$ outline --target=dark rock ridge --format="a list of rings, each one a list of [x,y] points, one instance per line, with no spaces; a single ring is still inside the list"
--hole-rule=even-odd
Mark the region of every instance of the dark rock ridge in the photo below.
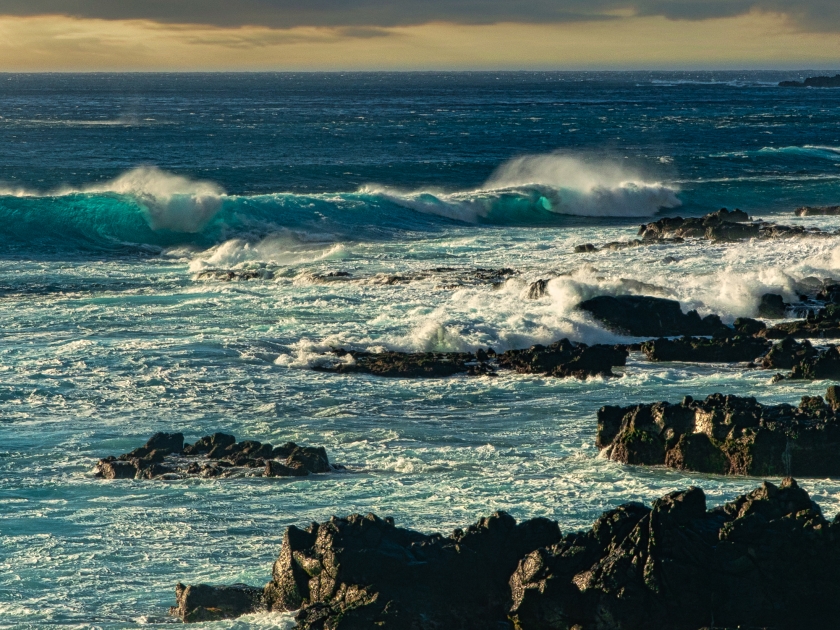
[[[233,435],[218,433],[203,437],[193,444],[184,444],[183,433],[156,433],[145,445],[117,457],[111,456],[100,460],[94,470],[95,476],[107,479],[180,479],[194,477],[227,477],[240,475],[276,477],[297,477],[343,469],[340,465],[330,464],[326,451],[323,447],[303,447],[290,442],[278,447],[252,440],[237,443]]]
[[[264,607],[263,589],[255,588],[242,584],[238,584],[227,586],[210,586],[201,584],[186,586],[179,582],[176,586],[176,606],[171,607],[169,611],[172,616],[178,617],[185,622],[208,622],[235,618],[251,613]]]
[[[750,336],[736,334],[732,336],[710,338],[702,337],[684,337],[677,339],[660,338],[642,343],[641,350],[650,361],[676,361],[706,363],[727,363],[752,362],[766,353],[772,343],[766,340]]]
[[[761,367],[768,369],[785,369],[791,371],[786,375],[778,374],[775,379],[777,381],[785,379],[794,380],[840,380],[840,352],[836,346],[819,349],[813,347],[809,341],[798,342],[792,337],[787,337],[779,343],[773,346],[769,353],[761,359]]]
[[[515,630],[697,630],[705,627],[792,630],[832,627],[840,614],[840,518],[829,523],[808,494],[788,477],[778,486],[766,482],[752,492],[709,511],[703,490],[695,487],[666,495],[649,507],[631,502],[605,512],[589,530],[562,535],[556,522],[538,518],[518,524],[503,511],[448,536],[424,534],[395,526],[393,519],[355,515],[312,524],[308,529],[287,528],[271,580],[264,589],[178,585],[173,613],[186,621],[220,619],[258,610],[297,611],[297,630],[426,629],[486,630],[492,628]]]
[[[687,397],[679,404],[662,402],[624,407],[606,406],[599,410],[596,444],[612,460],[635,465],[661,465],[684,470],[718,474],[761,476],[782,476],[791,474],[808,477],[840,476],[840,416],[837,403],[837,388],[829,388],[827,404],[821,397],[804,397],[798,408],[788,404],[762,405],[752,398],[714,394],[700,402]]]
[[[338,357],[353,357],[353,363],[340,363],[329,366],[317,366],[312,369],[343,374],[362,373],[388,377],[410,377],[435,378],[452,376],[456,374],[479,375],[494,375],[498,369],[509,369],[524,374],[540,374],[558,377],[574,377],[583,379],[590,376],[615,376],[611,368],[625,365],[628,352],[623,346],[595,345],[590,346],[564,339],[549,345],[536,345],[520,350],[510,350],[498,355],[492,348],[471,353],[406,353],[394,351],[375,353],[338,349],[333,352]]]
[[[826,234],[817,228],[806,228],[802,226],[789,226],[753,220],[745,213],[737,209],[732,211],[725,209],[697,218],[668,217],[641,226],[638,234],[643,241],[660,242],[664,239],[683,238],[697,238],[715,241],[735,241],[754,238],[775,238],[819,234]]]
[[[796,216],[833,216],[840,215],[840,205],[836,205],[832,206],[808,206],[797,208],[795,211]]]
[[[767,329],[760,334],[771,339],[781,339],[788,336],[799,338],[840,338],[840,305],[834,302],[839,295],[834,286],[829,286],[821,295],[831,300],[825,307],[815,311],[809,310],[805,319],[781,323]]]
[[[651,510],[639,504],[627,504],[604,514],[588,532],[567,535],[555,546],[536,550],[524,558],[510,580],[513,605],[510,615],[516,630],[646,630],[650,629],[695,630],[702,628],[755,628],[791,630],[834,626],[840,606],[836,593],[840,583],[840,523],[827,521],[805,491],[787,477],[779,487],[768,483],[726,505],[707,510],[705,493],[697,487],[671,493],[653,503]]]
[[[663,337],[685,335],[704,336],[732,332],[731,328],[725,326],[717,315],[711,315],[701,318],[695,310],[684,314],[678,301],[655,297],[636,295],[623,295],[619,296],[599,296],[580,303],[577,307],[586,311],[609,328],[619,333],[639,337]]]
[[[827,76],[808,77],[803,81],[783,81],[779,83],[779,87],[804,87],[827,88],[835,88],[840,87],[840,74],[833,77]]]

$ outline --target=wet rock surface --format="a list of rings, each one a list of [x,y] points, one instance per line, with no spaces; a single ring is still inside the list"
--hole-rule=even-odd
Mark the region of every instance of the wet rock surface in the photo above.
[[[176,586],[176,605],[170,608],[169,613],[185,622],[209,622],[236,618],[264,608],[263,597],[263,589],[251,587],[243,584],[238,584],[227,586],[211,586],[203,584],[186,586],[178,582]]]
[[[329,366],[318,366],[312,369],[343,374],[360,373],[389,377],[424,378],[448,377],[456,374],[479,375],[494,375],[500,369],[512,370],[522,374],[538,374],[557,377],[573,377],[582,379],[592,376],[615,376],[611,368],[625,365],[628,352],[623,346],[595,345],[590,346],[564,339],[549,345],[535,345],[525,349],[507,351],[499,355],[492,349],[480,350],[475,353],[407,353],[392,351],[377,353],[342,350],[335,350],[334,354],[339,358],[352,357],[352,362],[344,362]]]
[[[790,226],[752,220],[746,213],[737,209],[732,211],[725,209],[700,217],[685,218],[679,217],[668,217],[641,226],[638,234],[645,242],[659,242],[665,239],[682,238],[696,238],[721,242],[736,241],[754,238],[778,238],[807,235],[826,234],[817,228],[806,228],[802,226]]]
[[[296,611],[297,630],[346,630],[368,628],[485,630],[492,627],[514,630],[643,630],[654,628],[693,630],[707,627],[758,628],[785,630],[832,626],[840,612],[840,517],[828,522],[810,496],[788,477],[779,486],[765,482],[755,490],[721,506],[708,509],[704,492],[696,487],[666,495],[649,506],[631,502],[605,512],[589,530],[562,534],[556,522],[541,518],[519,523],[502,511],[448,536],[422,533],[397,527],[392,519],[357,515],[286,530],[270,582],[262,589],[242,587],[177,586],[174,613],[185,621],[199,621],[238,610]]]
[[[708,510],[704,491],[695,487],[664,496],[649,508],[638,504],[627,504],[604,514],[589,531],[565,536],[559,544],[533,552],[521,562],[511,579],[512,604],[511,617],[517,630],[615,630],[728,628],[800,629],[831,626],[840,608],[835,592],[840,584],[840,525],[828,522],[807,494],[790,478],[778,486],[768,483],[728,504]]]
[[[662,402],[624,407],[606,406],[599,410],[596,444],[612,460],[635,465],[663,465],[674,468],[705,473],[758,476],[763,475],[782,476],[791,474],[808,477],[840,476],[840,414],[834,402],[827,403],[820,397],[804,397],[798,408],[788,404],[764,405],[751,398],[714,394],[700,402],[688,397],[680,404]]]
[[[840,304],[832,302],[815,312],[810,310],[806,319],[780,323],[770,328],[760,334],[771,339],[781,339],[788,336],[799,338],[840,338]],[[838,294],[831,286],[822,296],[834,300]]]
[[[732,329],[724,325],[717,315],[711,315],[701,318],[697,311],[683,313],[679,301],[640,295],[622,295],[620,296],[599,296],[580,303],[577,307],[589,313],[608,328],[622,334],[640,337],[665,337],[685,335],[694,336],[713,335],[717,333],[728,334]]]
[[[650,361],[676,361],[706,363],[728,363],[751,362],[765,354],[772,343],[766,340],[746,335],[737,335],[711,338],[699,337],[684,337],[677,339],[660,338],[642,343],[641,350]]]
[[[193,444],[184,444],[184,436],[180,433],[156,433],[145,445],[117,457],[111,456],[100,460],[94,469],[94,476],[106,479],[166,479],[170,480],[197,477],[206,478],[240,476],[297,477],[340,470],[342,466],[330,464],[325,448],[299,446],[290,442],[274,448],[271,444],[250,440],[237,443],[233,435],[218,433],[203,437]]]
[[[795,212],[796,216],[804,217],[807,216],[833,216],[840,215],[840,205],[835,205],[831,206],[808,206],[797,208]]]

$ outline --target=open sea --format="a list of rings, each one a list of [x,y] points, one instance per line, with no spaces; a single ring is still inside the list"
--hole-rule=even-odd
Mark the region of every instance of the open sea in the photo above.
[[[814,73],[527,73],[0,75],[0,628],[129,628],[177,623],[167,615],[176,583],[267,583],[285,527],[357,512],[393,516],[398,524],[430,532],[452,530],[502,508],[518,518],[545,516],[559,521],[564,531],[587,527],[604,509],[699,484],[716,505],[756,486],[759,480],[625,466],[599,458],[594,442],[598,407],[731,392],[775,404],[825,392],[828,382],[771,382],[771,373],[732,366],[649,362],[633,353],[621,378],[578,380],[510,374],[428,380],[315,372],[329,348],[457,351],[491,347],[499,351],[568,338],[589,343],[634,341],[609,332],[574,306],[591,296],[633,293],[645,282],[704,315],[755,316],[761,294],[773,291],[793,300],[797,279],[840,277],[840,237],[713,243],[704,241],[575,254],[576,245],[634,238],[640,224],[667,215],[698,216],[725,206],[781,223],[840,228],[840,217],[795,218],[798,205],[840,204],[840,90],[778,88],[777,82]],[[140,447],[155,431],[181,431],[189,442],[217,430],[260,441],[322,445],[347,472],[296,479],[98,480],[90,473],[98,458]],[[800,482],[831,517],[840,510],[840,480],[807,479]],[[260,614],[198,628],[290,628],[291,616]],[[474,281],[472,270],[506,268],[518,271],[498,286]],[[253,271],[257,279],[227,282],[208,272]],[[548,296],[528,300],[529,283],[550,278]]]

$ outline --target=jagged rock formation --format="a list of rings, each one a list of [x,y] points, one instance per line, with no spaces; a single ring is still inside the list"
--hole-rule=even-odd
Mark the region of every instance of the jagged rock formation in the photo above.
[[[788,336],[799,338],[840,338],[840,304],[832,302],[815,313],[810,311],[805,319],[781,323],[769,328],[760,334],[771,339],[781,339]],[[833,291],[827,295],[833,300],[837,293]]]
[[[564,339],[549,345],[535,345],[525,349],[507,351],[499,355],[492,349],[480,350],[475,353],[406,353],[393,351],[378,353],[342,350],[335,350],[334,354],[339,357],[352,357],[352,363],[343,362],[328,366],[319,366],[312,369],[344,374],[349,373],[363,373],[389,377],[423,377],[427,378],[446,377],[461,373],[471,375],[495,374],[497,369],[508,369],[525,374],[540,374],[558,377],[574,377],[583,379],[592,376],[613,376],[612,367],[625,365],[628,352],[623,346],[589,345]]]
[[[634,465],[664,465],[674,468],[715,474],[784,476],[791,474],[808,477],[840,476],[840,416],[834,394],[829,390],[829,405],[820,397],[804,397],[799,407],[788,405],[762,405],[754,399],[714,394],[700,402],[687,397],[679,404],[662,402],[624,407],[606,406],[599,410],[596,444],[612,460]]]
[[[664,337],[684,335],[700,336],[711,335],[718,333],[728,334],[733,330],[724,325],[717,315],[709,315],[701,319],[696,310],[684,314],[678,301],[654,297],[637,295],[622,295],[620,296],[599,296],[582,302],[578,306],[611,329],[622,334],[641,337]]]
[[[735,241],[754,238],[773,238],[797,236],[812,234],[826,234],[817,228],[806,228],[802,226],[788,226],[752,220],[747,214],[737,209],[732,211],[724,208],[716,212],[697,218],[667,217],[641,226],[638,234],[642,240],[659,242],[665,239],[684,238],[699,238],[714,241]]]
[[[701,337],[684,337],[677,339],[660,338],[642,343],[641,350],[650,361],[677,361],[707,363],[724,363],[751,362],[765,354],[770,346],[770,341],[750,336],[736,334],[731,336],[709,338]]]
[[[696,487],[664,496],[648,508],[638,504],[628,504],[604,514],[588,532],[566,535],[559,544],[533,552],[522,561],[511,579],[512,617],[516,630],[644,630],[655,628],[674,630],[698,630],[702,628],[754,628],[793,630],[832,626],[840,610],[836,595],[840,582],[840,523],[827,521],[805,491],[789,478],[778,487],[768,483],[726,505],[707,510],[704,492]]]
[[[257,610],[296,611],[297,630],[428,629],[485,630],[647,630],[654,627],[681,630],[730,627],[793,630],[832,627],[840,613],[840,519],[826,521],[819,508],[793,479],[786,478],[779,487],[769,483],[724,505],[708,510],[704,491],[695,487],[666,495],[649,507],[631,502],[603,513],[590,530],[562,535],[557,523],[542,518],[519,523],[502,511],[450,536],[424,534],[396,527],[392,519],[355,515],[312,524],[308,529],[288,528],[270,581],[262,591],[247,587],[176,586],[177,606],[170,611],[186,621],[226,618]]]
[[[107,479],[180,479],[190,477],[227,477],[240,475],[276,477],[280,476],[297,477],[343,469],[330,463],[324,447],[302,447],[290,442],[278,447],[252,440],[237,443],[233,435],[218,433],[203,437],[193,444],[184,445],[183,433],[156,433],[145,445],[117,457],[111,456],[100,460],[94,470],[95,476]]]

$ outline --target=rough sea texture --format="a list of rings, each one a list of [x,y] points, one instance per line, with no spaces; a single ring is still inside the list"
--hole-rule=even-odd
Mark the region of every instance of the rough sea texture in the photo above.
[[[810,73],[533,73],[415,74],[90,75],[0,75],[0,571],[0,628],[167,625],[176,582],[266,583],[285,527],[369,510],[423,531],[446,531],[503,508],[518,518],[545,516],[559,520],[564,530],[587,527],[601,511],[630,500],[650,501],[674,489],[700,484],[716,504],[754,487],[758,481],[624,466],[599,458],[594,443],[598,407],[730,392],[777,404],[824,392],[828,382],[771,383],[768,372],[718,365],[652,364],[633,353],[621,379],[579,381],[516,375],[409,380],[327,374],[311,370],[331,347],[410,350],[510,349],[569,337],[582,342],[625,342],[573,307],[588,296],[639,292],[632,280],[647,283],[705,315],[756,316],[759,296],[770,291],[793,298],[794,281],[809,276],[840,278],[840,236],[721,244],[703,242],[574,255],[574,245],[634,238],[640,223],[664,215],[699,215],[725,206],[784,223],[839,228],[840,217],[794,218],[796,206],[840,203],[840,90],[800,90],[774,87]],[[97,458],[139,447],[155,431],[182,431],[189,441],[218,430],[244,439],[322,445],[348,472],[297,479],[252,478],[178,481],[101,481],[90,475]],[[830,517],[840,510],[840,480],[801,481]],[[287,627],[288,615],[258,615],[208,628]],[[514,268],[519,274],[496,286],[474,282],[473,269]],[[229,283],[201,275],[208,270],[256,270],[262,278]],[[553,277],[546,298],[527,300],[529,282]],[[348,272],[350,277],[323,280],[329,272]]]

